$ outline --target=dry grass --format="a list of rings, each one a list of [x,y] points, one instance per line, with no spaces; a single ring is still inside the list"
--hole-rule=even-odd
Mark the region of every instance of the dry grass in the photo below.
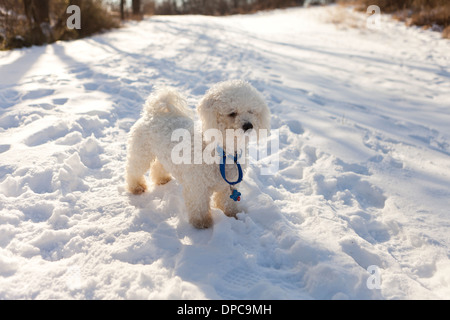
[[[450,0],[340,0],[340,4],[349,4],[353,5],[358,9],[362,11],[366,11],[367,7],[371,5],[376,5],[380,7],[382,13],[390,13],[394,15],[394,17],[408,24],[427,28],[433,28],[433,30],[443,30],[443,37],[450,38],[449,34],[450,20]]]
[[[366,28],[366,22],[365,18],[357,12],[356,12],[345,6],[341,5],[340,6],[332,7],[328,9],[328,14],[325,21],[335,24],[338,29],[342,29],[353,28],[361,29]]]
[[[450,39],[450,26],[449,26],[444,29],[442,34],[444,38]]]
[[[411,23],[415,25],[422,26],[431,26],[434,24],[441,26],[446,27],[450,26],[450,2],[445,6],[441,6],[433,8],[427,8],[421,11],[416,12],[412,14],[411,19]]]

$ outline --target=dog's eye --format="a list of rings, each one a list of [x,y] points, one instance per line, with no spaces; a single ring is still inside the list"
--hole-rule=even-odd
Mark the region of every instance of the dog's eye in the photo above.
[[[228,115],[228,116],[233,118],[237,116],[237,113],[235,112],[233,112]]]

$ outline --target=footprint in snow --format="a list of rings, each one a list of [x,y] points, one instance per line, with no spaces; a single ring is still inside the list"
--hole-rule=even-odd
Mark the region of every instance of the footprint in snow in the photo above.
[[[286,123],[289,129],[292,133],[298,134],[300,135],[304,133],[304,130],[300,122],[296,120],[290,120],[286,122]]]
[[[56,105],[62,105],[66,104],[69,99],[67,98],[60,98],[56,99],[53,99],[52,102]]]
[[[0,145],[0,153],[2,153],[8,151],[10,149],[10,145]]]
[[[39,90],[34,90],[27,93],[22,97],[23,100],[34,99],[36,99],[51,95],[55,92],[55,90],[49,89],[37,89]]]
[[[366,269],[370,266],[374,265],[379,267],[383,267],[383,262],[381,258],[377,254],[373,252],[368,248],[364,247],[363,242],[355,238],[348,237],[341,240],[339,244],[344,252],[355,260],[355,262],[363,268]]]
[[[26,138],[24,142],[27,146],[31,147],[41,145],[46,143],[50,141],[58,139],[68,134],[69,130],[67,123],[59,123],[57,124],[48,126],[39,130],[31,135],[27,138]],[[45,121],[45,119],[42,120]]]

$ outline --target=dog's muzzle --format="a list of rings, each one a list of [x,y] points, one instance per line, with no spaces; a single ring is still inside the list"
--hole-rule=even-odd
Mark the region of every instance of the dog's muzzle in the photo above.
[[[242,127],[242,128],[244,131],[244,132],[249,130],[252,129],[253,129],[253,127],[252,123],[248,122],[246,122]]]

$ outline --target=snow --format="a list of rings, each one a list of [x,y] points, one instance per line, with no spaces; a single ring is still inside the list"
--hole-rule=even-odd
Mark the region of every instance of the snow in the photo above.
[[[86,39],[0,53],[0,299],[450,299],[449,227],[450,185],[450,42],[434,32],[404,26],[383,15],[380,30],[341,28],[328,22],[336,7],[300,8],[226,17],[178,16],[155,16],[140,22],[130,22],[123,28]],[[213,209],[214,228],[198,231],[188,223],[180,186],[175,180],[137,197],[126,192],[124,177],[127,133],[140,114],[144,100],[156,86],[169,85],[185,94],[192,109],[211,84],[228,79],[246,79],[264,95],[272,112],[272,128],[279,131],[279,169],[274,175],[261,175],[261,163],[255,163],[249,169],[240,188],[245,209],[235,220]]]

